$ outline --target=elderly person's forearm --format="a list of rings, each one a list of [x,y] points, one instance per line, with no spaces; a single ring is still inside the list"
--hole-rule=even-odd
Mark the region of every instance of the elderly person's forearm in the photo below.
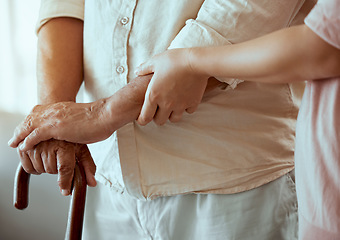
[[[10,147],[16,147],[20,144],[20,149],[25,150],[30,149],[40,142],[51,139],[63,140],[78,143],[91,143],[100,141],[109,137],[114,131],[137,118],[144,100],[145,91],[150,80],[150,76],[146,76],[137,78],[110,97],[98,100],[94,102],[88,103],[61,102],[48,105],[37,105],[20,125],[16,129],[13,137],[9,142]]]
[[[38,34],[37,68],[38,92],[38,98],[39,104],[47,104],[64,101],[75,101],[77,93],[83,80],[83,21],[73,18],[61,17],[59,18],[55,18],[46,23],[40,30]]]
[[[152,75],[145,75],[147,76],[138,77],[132,81],[109,98],[101,99],[91,103],[62,102],[45,106],[36,106],[28,116],[23,123],[16,128],[13,138],[9,142],[10,147],[16,147],[21,143],[20,149],[26,150],[31,148],[40,142],[50,139],[55,139],[84,144],[101,141],[109,137],[112,133],[126,124],[135,120],[139,115],[144,99],[145,93]],[[207,87],[207,91],[217,86],[221,82],[211,78]]]
[[[83,80],[83,23],[81,20],[69,17],[60,17],[51,19],[41,27],[38,33],[37,64],[38,98],[38,102],[43,105],[66,101],[75,101],[78,90]],[[63,195],[70,194],[74,170],[76,159],[84,168],[88,186],[95,186],[96,182],[94,178],[96,167],[86,145],[77,144],[52,139],[49,141],[44,141],[26,151],[18,151],[21,163],[27,173],[36,174],[46,173],[53,174],[58,174],[58,185]]]

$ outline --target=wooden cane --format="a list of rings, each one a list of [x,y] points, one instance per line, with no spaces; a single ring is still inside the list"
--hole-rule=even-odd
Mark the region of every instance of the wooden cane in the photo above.
[[[87,187],[84,169],[83,169],[81,165],[77,164],[76,163],[73,182],[72,193],[68,215],[67,229],[66,230],[65,239],[70,240],[81,240],[83,222],[86,194],[86,187]],[[15,177],[14,194],[14,206],[18,209],[22,210],[28,207],[28,203],[29,182],[30,176],[22,167],[19,163],[16,173]]]

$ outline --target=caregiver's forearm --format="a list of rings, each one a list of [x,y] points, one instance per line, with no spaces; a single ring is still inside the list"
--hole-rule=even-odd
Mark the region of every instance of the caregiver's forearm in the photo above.
[[[327,43],[305,25],[300,25],[275,32],[253,40],[238,44],[212,48],[194,48],[190,50],[191,61],[191,65],[194,70],[208,76],[236,78],[252,81],[256,81],[274,83],[279,83],[297,81],[302,81],[310,79],[318,79],[336,76],[340,74],[340,50]]]
[[[37,74],[38,84],[38,99],[40,104],[46,104],[64,101],[75,101],[78,90],[83,80],[83,21],[73,18],[61,17],[63,18],[55,18],[46,23],[41,29],[38,34]]]

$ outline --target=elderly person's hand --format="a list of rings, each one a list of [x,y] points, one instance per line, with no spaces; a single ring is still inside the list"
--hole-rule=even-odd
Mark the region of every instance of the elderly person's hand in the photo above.
[[[128,84],[110,97],[89,103],[61,102],[52,104],[34,107],[32,111],[21,124],[17,127],[11,140],[8,142],[9,146],[15,148],[19,146],[21,151],[26,151],[32,148],[40,142],[51,139],[64,140],[70,142],[86,144],[101,141],[111,136],[113,132],[126,124],[135,120],[138,116],[143,102],[146,89],[152,75],[146,75],[134,79]]]
[[[58,183],[61,193],[66,196],[71,193],[71,188],[76,161],[83,166],[85,173],[87,184],[92,187],[96,186],[96,181],[94,177],[96,168],[90,153],[86,145],[81,144],[77,144],[56,140],[47,140],[49,141],[42,142],[36,146],[32,150],[22,151],[18,148],[18,152],[20,157],[21,163],[26,172],[33,174],[49,173],[50,174],[58,174]]]
[[[109,137],[112,133],[108,126],[108,118],[102,114],[105,107],[105,100],[100,100],[92,103],[61,102],[48,105],[37,105],[21,124],[15,129],[14,135],[9,142],[9,146],[14,147],[19,147],[21,151],[26,151],[31,149],[40,142],[54,138],[54,139],[77,143],[92,143]]]

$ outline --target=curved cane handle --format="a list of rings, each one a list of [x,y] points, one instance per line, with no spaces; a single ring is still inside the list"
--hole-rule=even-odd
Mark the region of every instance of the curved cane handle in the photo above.
[[[17,168],[15,176],[14,191],[14,206],[18,209],[22,210],[28,207],[28,198],[29,186],[30,174],[25,171],[22,167],[20,163]]]
[[[76,164],[75,169],[71,201],[68,216],[68,221],[65,239],[72,240],[77,240],[81,239],[84,213],[86,194],[86,188],[87,186],[84,169],[80,165]],[[18,209],[23,210],[28,206],[28,202],[29,182],[30,176],[22,167],[19,163],[16,173],[15,177],[14,194],[14,206]]]

